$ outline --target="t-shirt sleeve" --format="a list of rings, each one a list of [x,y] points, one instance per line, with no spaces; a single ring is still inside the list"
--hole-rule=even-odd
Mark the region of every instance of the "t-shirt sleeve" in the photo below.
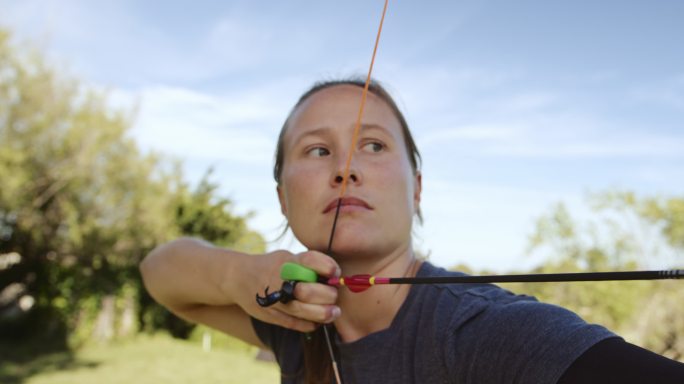
[[[300,333],[280,326],[264,322],[252,317],[251,316],[252,325],[260,341],[268,347],[277,356],[285,347],[290,345],[299,341]]]
[[[453,332],[451,342],[446,344],[456,363],[452,368],[455,377],[467,377],[466,382],[550,383],[556,383],[569,366],[583,353],[592,346],[602,340],[617,336],[602,326],[588,323],[572,312],[560,307],[531,300],[523,300],[492,304],[483,299],[480,304],[481,308],[468,320],[455,325],[460,328],[458,332]]]
[[[259,339],[274,353],[276,360],[280,366],[283,383],[297,382],[297,377],[301,372],[303,361],[301,346],[302,333],[272,324],[261,321],[255,318],[251,317],[252,325]]]
[[[253,328],[257,336],[261,342],[265,345],[272,351],[274,350],[274,346],[277,342],[277,337],[274,336],[277,332],[274,325],[263,322],[253,317],[250,317]]]

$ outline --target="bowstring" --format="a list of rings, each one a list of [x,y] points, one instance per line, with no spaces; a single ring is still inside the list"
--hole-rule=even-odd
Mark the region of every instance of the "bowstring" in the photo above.
[[[360,105],[352,136],[350,150],[346,162],[341,187],[327,249],[327,254],[331,255],[334,236],[336,229],[342,200],[345,194],[350,174],[350,170],[352,157],[357,142],[364,110],[367,98],[368,90],[370,85],[372,72],[377,51],[387,8],[389,0],[385,0],[381,17],[376,38],[369,68],[362,93]],[[324,333],[330,356],[337,384],[342,384],[338,367],[332,347],[332,341],[326,324],[323,324]]]

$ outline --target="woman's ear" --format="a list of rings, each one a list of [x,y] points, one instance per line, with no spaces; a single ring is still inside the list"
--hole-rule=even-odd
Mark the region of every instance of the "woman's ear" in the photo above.
[[[416,171],[415,175],[414,176],[414,204],[416,212],[420,212],[420,205],[422,189],[422,175],[420,171]]]
[[[284,193],[280,185],[279,184],[276,188],[280,205],[281,209],[281,213],[287,218],[287,207],[285,201]]]

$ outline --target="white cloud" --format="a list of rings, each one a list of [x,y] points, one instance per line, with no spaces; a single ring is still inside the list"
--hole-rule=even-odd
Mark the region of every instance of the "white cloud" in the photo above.
[[[684,190],[684,169],[681,165],[674,163],[670,164],[646,164],[636,167],[633,171],[633,175],[645,183],[655,184],[663,186],[670,186],[670,188],[675,189]]]
[[[507,97],[499,103],[497,100],[497,103],[501,111],[507,113],[512,113],[537,112],[553,106],[559,101],[559,96],[550,92],[532,91],[515,94]]]
[[[308,64],[317,59],[317,53],[324,46],[322,33],[310,33],[307,23],[258,12],[255,8],[246,10],[227,3],[217,14],[202,17],[184,25],[187,30],[178,31],[179,26],[162,24],[166,17],[152,18],[144,16],[142,9],[156,5],[131,2],[49,1],[28,0],[23,1],[7,1],[3,3],[0,23],[7,25],[24,40],[40,41],[46,51],[59,51],[61,56],[67,56],[78,72],[100,82],[127,83],[165,82],[169,83],[205,81],[219,77],[260,71],[277,65]]]
[[[451,128],[447,128],[428,132],[420,136],[417,140],[420,148],[427,148],[433,145],[438,145],[454,141],[472,141],[489,142],[510,141],[520,134],[520,127],[497,125],[489,125],[483,124],[481,125],[474,125]]]
[[[675,133],[658,131],[650,131],[637,126],[617,126],[617,122],[604,120],[603,117],[566,112],[539,111],[507,117],[501,116],[479,118],[482,123],[450,126],[438,126],[420,133],[417,140],[422,150],[427,150],[433,147],[442,148],[458,146],[459,150],[475,156],[500,156],[524,158],[554,158],[558,159],[573,158],[581,159],[594,158],[684,158],[684,132]],[[439,122],[449,121],[448,116],[436,117],[431,117]]]
[[[575,158],[579,159],[596,158],[638,158],[642,157],[651,158],[679,158],[684,157],[684,136],[678,135],[670,135],[662,133],[646,134],[642,133],[636,134],[623,133],[616,131],[595,135],[589,132],[584,132],[581,136],[570,139],[565,139],[560,135],[549,135],[537,129],[529,131],[532,135],[513,142],[505,143],[494,143],[484,146],[482,153],[486,155],[534,158]]]
[[[395,65],[387,70],[382,78],[401,92],[399,100],[403,100],[411,114],[452,113],[462,113],[480,101],[474,96],[486,91],[491,92],[505,83],[518,76],[518,74],[497,72],[474,68],[465,68],[461,66],[442,65],[407,67],[399,65]]]
[[[138,113],[131,133],[144,148],[156,150],[185,159],[219,162],[233,162],[239,165],[270,165],[279,131],[285,118],[305,81],[299,78],[291,77],[248,88],[236,88],[224,93],[210,93],[176,86],[160,85],[145,87],[136,92],[119,90],[111,92],[110,104],[115,107],[127,109],[136,108]]]
[[[186,89],[166,86],[158,86],[142,90],[139,97],[140,101],[139,114],[132,133],[143,146],[186,158],[212,159],[216,161],[231,161],[250,164],[264,164],[270,162],[270,154],[275,146],[274,129],[284,114],[282,110],[247,98],[242,99],[237,96],[229,97],[219,97]]]

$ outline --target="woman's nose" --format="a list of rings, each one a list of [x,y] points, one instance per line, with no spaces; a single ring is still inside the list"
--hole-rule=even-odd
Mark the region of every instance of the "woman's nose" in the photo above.
[[[358,178],[355,172],[352,172],[350,169],[350,173],[349,178],[351,182],[356,183],[358,180]],[[334,178],[335,183],[339,184],[343,182],[344,178],[345,177],[341,174],[339,174]]]

